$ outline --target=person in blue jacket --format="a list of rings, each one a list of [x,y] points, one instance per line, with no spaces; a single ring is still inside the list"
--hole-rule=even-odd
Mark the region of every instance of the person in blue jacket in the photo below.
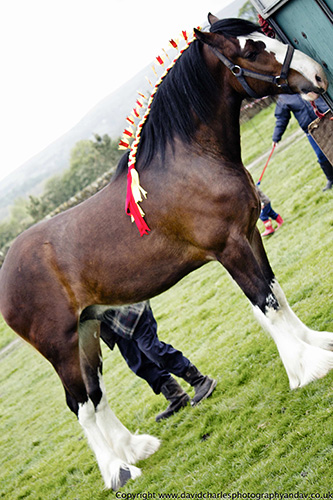
[[[190,398],[176,380],[172,377],[171,373],[182,378],[194,388],[195,394],[191,401],[191,405],[194,406],[211,395],[217,384],[216,380],[202,374],[182,353],[171,345],[160,341],[157,335],[157,324],[148,301],[107,310],[102,314],[101,320],[100,337],[108,346],[112,350],[116,344],[129,367],[135,374],[145,380],[156,394],[162,393],[170,404],[164,411],[156,416],[156,421],[168,418],[187,404]]]
[[[311,145],[318,158],[318,162],[324,173],[327,179],[327,183],[323,190],[324,191],[332,189],[333,181],[333,167],[315,141],[308,132],[308,125],[317,118],[314,110],[311,104],[303,99],[300,95],[296,94],[295,95],[283,94],[279,96],[276,106],[275,113],[276,122],[273,134],[273,143],[277,144],[281,140],[282,136],[286,129],[292,114],[293,113],[300,126],[306,134]],[[325,113],[329,108],[323,99],[320,97],[314,102],[317,108],[320,113]]]

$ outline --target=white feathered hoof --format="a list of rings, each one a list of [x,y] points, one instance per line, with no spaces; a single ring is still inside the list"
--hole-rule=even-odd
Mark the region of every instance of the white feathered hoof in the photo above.
[[[285,304],[281,308],[276,310],[272,307],[267,307],[265,315],[256,305],[253,309],[256,317],[266,331],[268,331],[276,343],[281,359],[287,372],[291,389],[302,387],[315,380],[322,378],[333,369],[333,354],[330,350],[324,349],[321,346],[329,347],[331,335],[326,332],[321,336],[320,331],[317,338],[314,331],[310,331],[292,312]],[[311,334],[311,340],[316,339],[318,345],[311,345],[308,341]]]
[[[329,351],[333,351],[333,333],[324,331],[315,331],[307,328],[302,339],[307,343],[311,345],[316,346]]]
[[[288,366],[285,363],[286,370],[288,374],[291,389],[295,389],[298,387],[302,387],[315,380],[322,378],[333,369],[333,353],[315,346],[311,346],[302,342],[302,350],[298,359],[294,359]]]
[[[160,440],[156,437],[145,434],[139,435],[133,434],[131,440],[131,447],[133,455],[133,461],[129,461],[129,463],[134,463],[137,461],[142,460],[147,458],[157,451],[160,445]]]
[[[119,460],[111,462],[108,473],[104,473],[103,476],[106,488],[116,491],[122,487],[131,479],[135,479],[141,475],[141,470],[135,466],[129,465]]]
[[[147,458],[151,455],[157,451],[160,445],[160,440],[156,437],[145,434],[132,434],[129,439],[125,440],[121,440],[117,443],[114,443],[114,450],[117,455],[123,459],[126,463],[130,464],[134,464],[139,461]]]

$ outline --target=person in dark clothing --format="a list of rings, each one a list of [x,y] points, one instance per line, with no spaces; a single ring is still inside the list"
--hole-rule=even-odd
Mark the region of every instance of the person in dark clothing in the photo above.
[[[327,183],[323,190],[324,191],[331,189],[333,182],[333,167],[312,137],[308,132],[308,125],[317,118],[314,110],[311,104],[303,99],[300,95],[296,94],[295,95],[283,94],[279,96],[276,106],[275,113],[276,122],[273,134],[273,143],[277,144],[281,140],[282,136],[286,129],[292,114],[293,113],[303,131],[305,132],[312,147],[317,156],[319,164],[323,171],[327,179]],[[323,99],[320,97],[314,102],[317,108],[320,113],[325,113],[328,109],[328,107]]]
[[[156,394],[162,393],[170,404],[165,411],[156,416],[156,421],[167,418],[179,410],[189,402],[190,398],[176,380],[172,377],[171,373],[182,378],[194,388],[195,394],[190,404],[194,406],[211,395],[217,384],[215,380],[201,374],[197,368],[179,351],[172,346],[159,340],[157,334],[157,324],[148,301],[136,304],[114,309],[110,309],[103,313],[100,334],[103,341],[113,350],[116,343],[120,352],[131,370],[137,375],[145,380]]]

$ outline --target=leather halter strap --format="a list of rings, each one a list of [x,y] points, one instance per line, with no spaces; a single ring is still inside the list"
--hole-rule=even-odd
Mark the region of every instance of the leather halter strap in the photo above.
[[[287,77],[294,52],[294,48],[288,44],[284,61],[281,69],[280,76],[266,75],[247,69],[242,68],[231,61],[214,47],[209,47],[222,63],[226,64],[225,65],[239,81],[247,93],[252,97],[256,98],[260,97],[253,91],[244,78],[249,77],[271,83],[283,89],[284,93],[290,93],[291,90],[288,84]]]

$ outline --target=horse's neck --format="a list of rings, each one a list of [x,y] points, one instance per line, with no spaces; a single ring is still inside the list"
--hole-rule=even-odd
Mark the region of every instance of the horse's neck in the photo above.
[[[214,113],[208,125],[199,124],[196,140],[202,144],[203,148],[207,149],[207,146],[216,153],[229,161],[239,163],[241,162],[240,133],[240,126],[239,122],[242,97],[239,93],[234,90],[230,84],[230,72],[228,68],[218,62],[210,47],[204,45],[203,50],[203,54],[205,62],[219,89],[219,96],[218,101],[214,107]]]
[[[229,95],[224,94],[216,108],[214,116],[211,123],[207,125],[201,124],[196,135],[196,142],[201,146],[204,151],[212,153],[216,156],[220,156],[229,161],[237,163],[241,163],[240,129],[240,125],[239,121],[241,100],[239,96],[231,94]]]

